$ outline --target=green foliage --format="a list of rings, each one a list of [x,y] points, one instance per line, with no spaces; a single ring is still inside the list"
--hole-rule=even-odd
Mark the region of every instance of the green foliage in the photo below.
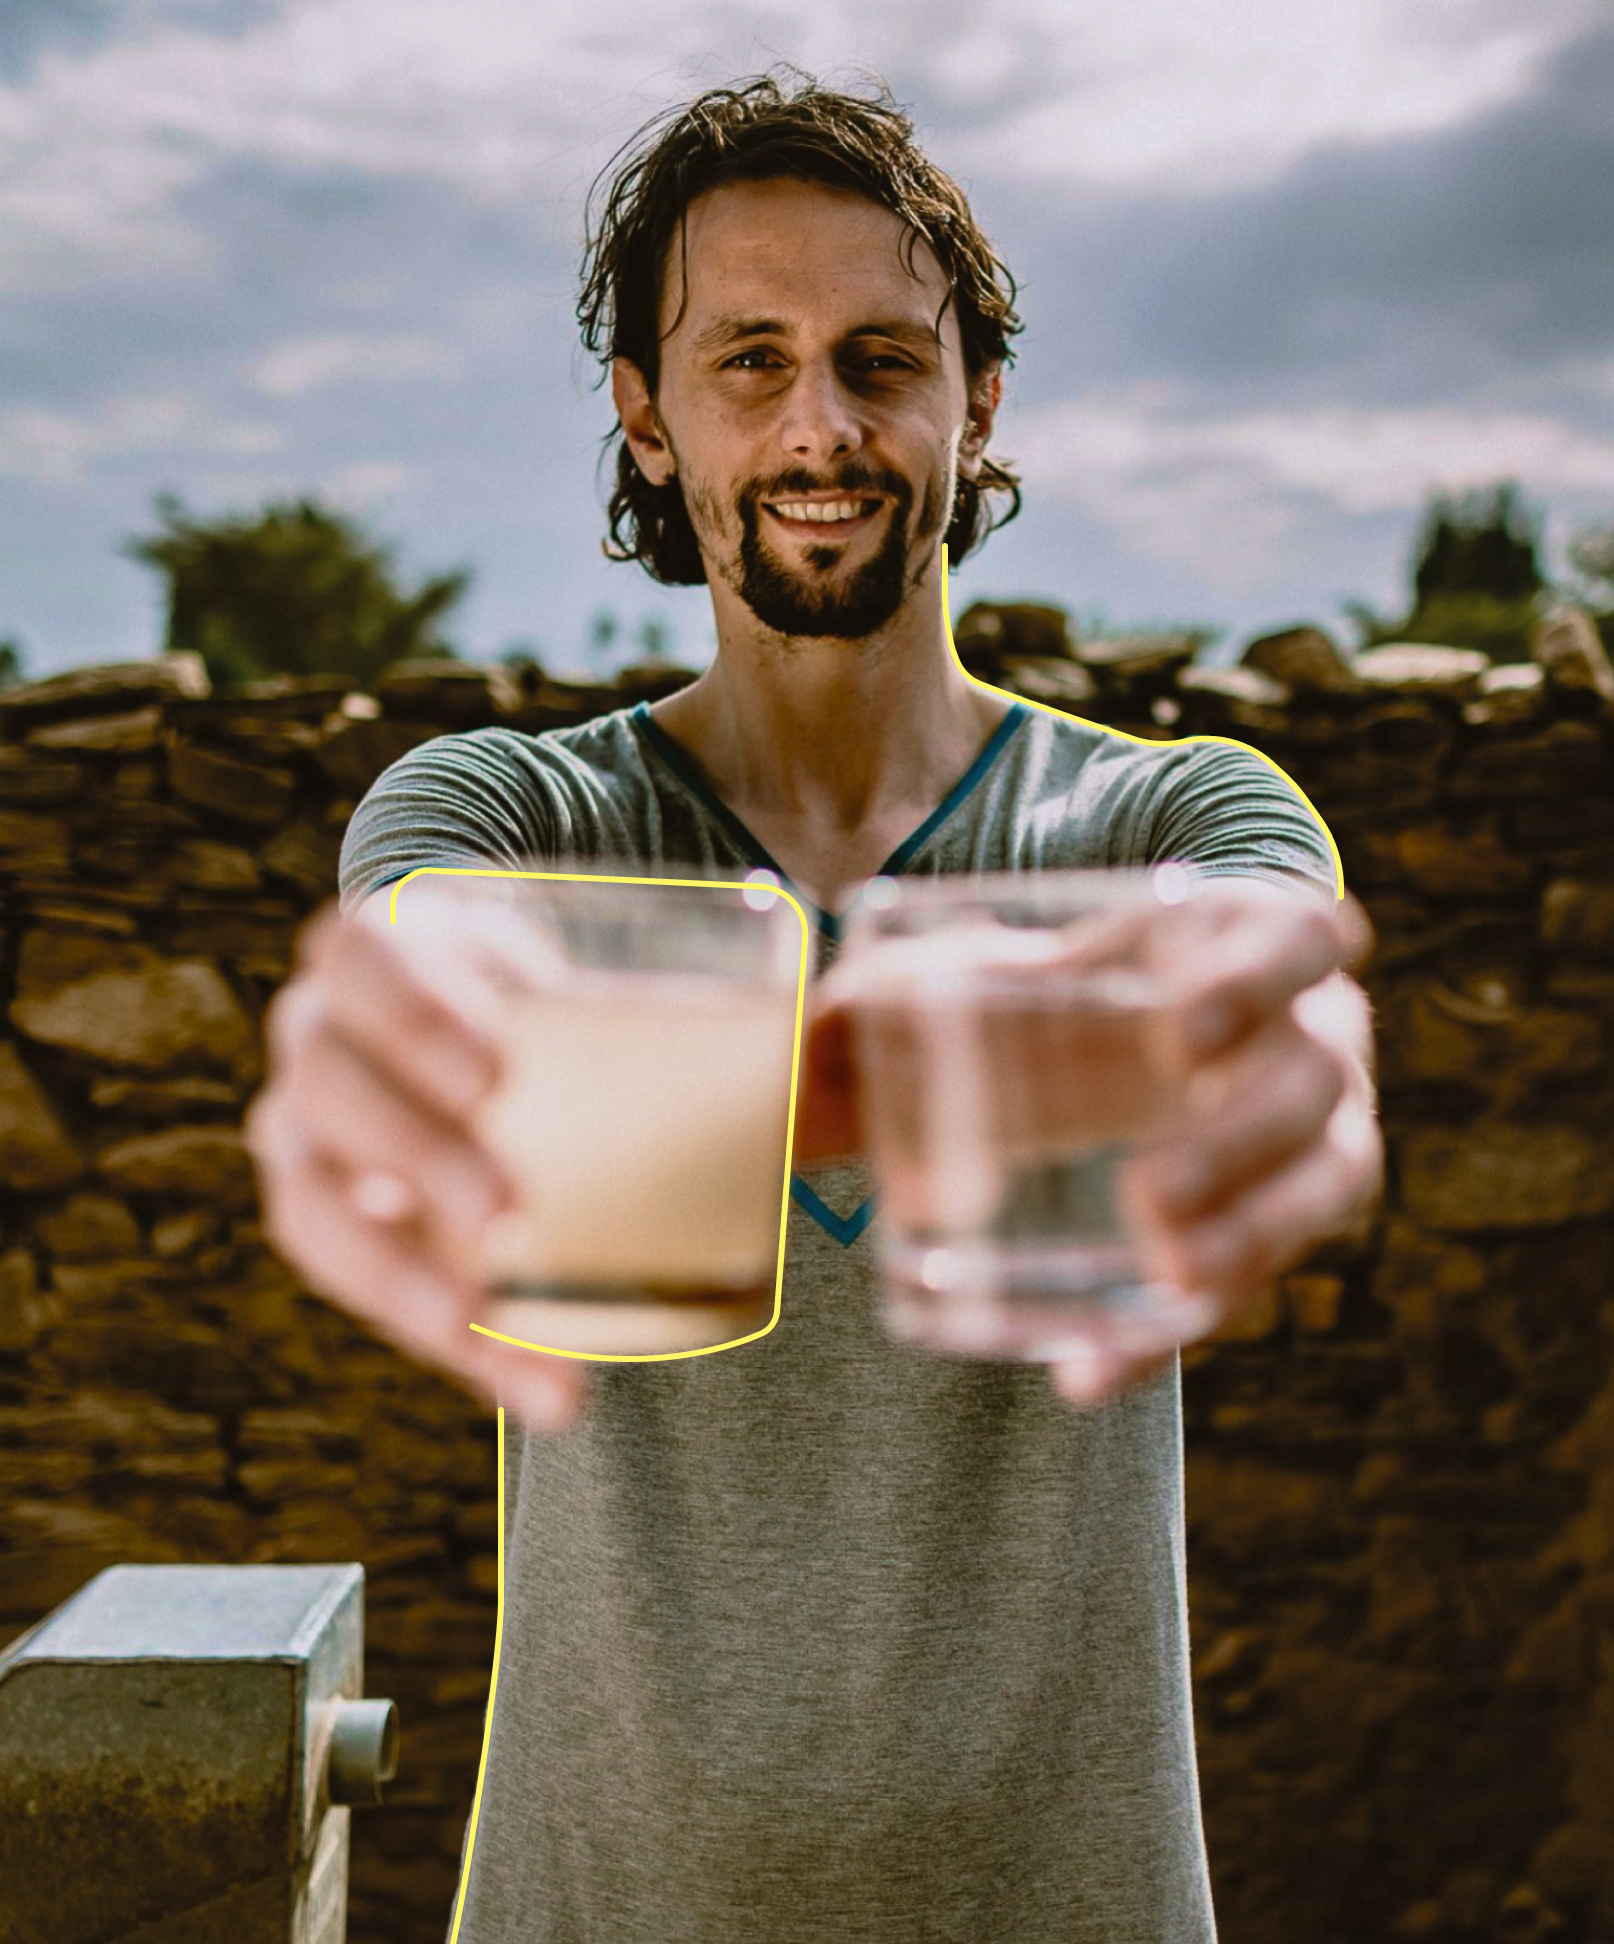
[[[1532,631],[1541,607],[1536,597],[1506,602],[1484,593],[1448,593],[1430,599],[1402,620],[1387,619],[1359,602],[1347,605],[1361,632],[1360,647],[1367,648],[1393,641],[1411,641],[1482,650],[1496,664],[1530,659]]]
[[[1428,505],[1415,546],[1412,608],[1401,619],[1383,616],[1361,601],[1343,604],[1360,631],[1360,648],[1392,641],[1410,641],[1479,649],[1497,663],[1530,659],[1533,627],[1540,613],[1547,584],[1539,563],[1539,534],[1519,505],[1515,484],[1504,481],[1488,490],[1479,488],[1455,500],[1437,493]]]
[[[21,644],[15,637],[0,638],[0,688],[20,682],[23,678],[23,658]]]
[[[255,517],[227,517],[210,523],[190,517],[173,494],[155,501],[163,532],[130,540],[123,551],[163,572],[168,582],[167,648],[199,652],[215,686],[224,689],[272,675],[340,673],[366,684],[400,658],[454,656],[436,625],[469,584],[468,570],[428,578],[413,594],[394,583],[392,550],[369,541],[349,519],[306,498],[269,504]]]
[[[1538,558],[1539,535],[1518,504],[1516,484],[1504,480],[1487,493],[1480,488],[1455,501],[1437,494],[1430,504],[1419,539],[1414,576],[1416,606],[1420,608],[1445,596],[1483,595],[1504,603],[1526,601],[1545,585]]]

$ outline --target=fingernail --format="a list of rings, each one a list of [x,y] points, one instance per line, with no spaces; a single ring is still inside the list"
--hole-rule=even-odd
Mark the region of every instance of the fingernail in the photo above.
[[[402,1178],[384,1171],[374,1170],[359,1175],[353,1182],[349,1191],[352,1207],[366,1220],[382,1223],[399,1221],[413,1210],[415,1198],[412,1190]]]

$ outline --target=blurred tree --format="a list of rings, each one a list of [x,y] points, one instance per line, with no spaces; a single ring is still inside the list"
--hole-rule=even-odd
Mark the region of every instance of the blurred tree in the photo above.
[[[662,619],[653,616],[645,618],[641,624],[638,639],[646,657],[651,660],[660,660],[668,654],[670,637],[668,626]]]
[[[15,684],[23,679],[23,657],[20,641],[14,637],[0,638],[0,686]]]
[[[603,676],[609,673],[612,660],[611,649],[621,631],[620,618],[612,611],[600,608],[591,617],[585,651],[585,667],[593,674]]]
[[[1420,607],[1442,596],[1480,594],[1506,602],[1529,598],[1545,585],[1538,561],[1539,536],[1518,505],[1516,484],[1507,480],[1493,487],[1488,497],[1481,488],[1455,502],[1438,494],[1426,514],[1414,575],[1415,602]]]
[[[1402,619],[1387,618],[1358,600],[1342,604],[1359,628],[1363,649],[1389,641],[1412,641],[1480,649],[1498,663],[1530,659],[1532,630],[1548,586],[1539,561],[1540,532],[1519,505],[1516,484],[1506,480],[1488,489],[1474,489],[1457,499],[1438,493],[1430,499],[1414,548],[1412,607]]]
[[[155,502],[164,532],[127,541],[124,551],[168,576],[167,648],[198,651],[215,686],[224,688],[278,674],[341,673],[367,683],[396,660],[418,657],[453,658],[454,650],[438,635],[436,623],[470,583],[464,569],[426,580],[413,594],[399,589],[392,575],[393,550],[370,542],[349,519],[306,498],[269,504],[257,516],[201,521],[187,514],[176,496],[164,493]]]

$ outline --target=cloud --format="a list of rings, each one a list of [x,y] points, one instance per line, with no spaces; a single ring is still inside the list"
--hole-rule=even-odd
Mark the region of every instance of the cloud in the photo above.
[[[174,394],[122,400],[79,416],[49,410],[14,408],[0,415],[0,472],[43,482],[72,482],[82,477],[88,460],[163,453],[267,454],[281,449],[283,438],[278,429],[264,424],[218,418],[195,399]]]
[[[1300,9],[1290,0],[1225,0],[1219,7],[1181,8],[1177,0],[1129,0],[1129,5],[1022,0],[985,27],[954,7],[938,24],[923,0],[894,0],[876,16],[843,0],[802,15],[742,21],[714,0],[680,18],[679,43],[708,50],[703,61],[652,69],[664,22],[651,0],[619,0],[606,33],[590,0],[463,0],[454,7],[397,7],[392,0],[284,0],[275,13],[226,35],[196,19],[137,16],[134,31],[105,45],[41,56],[24,85],[0,89],[0,279],[14,287],[80,275],[89,264],[183,268],[206,258],[206,237],[181,212],[186,192],[222,164],[250,159],[290,170],[430,175],[474,199],[506,206],[574,200],[583,164],[604,161],[620,133],[689,93],[786,54],[819,73],[839,67],[849,42],[879,71],[900,64],[948,100],[978,100],[1016,79],[1013,108],[949,143],[949,163],[1000,179],[1202,195],[1279,173],[1319,147],[1452,129],[1525,92],[1543,59],[1584,24],[1597,0],[1534,0],[1527,16],[1488,0],[1362,0]],[[624,90],[625,49],[643,49],[642,83]]]
[[[248,374],[248,383],[273,397],[293,397],[335,382],[391,382],[420,377],[457,377],[464,361],[452,347],[422,336],[353,334],[298,339],[276,346],[257,361]]]
[[[1606,108],[1614,85],[1614,31],[1584,37],[1550,61],[1530,96],[1452,133],[1318,153],[1274,183],[1204,200],[1098,192],[1058,205],[1006,240],[1015,274],[1031,276],[1024,350],[1054,342],[1062,365],[1080,365],[1083,383],[1129,382],[1144,372],[1216,391],[1223,402],[1263,403],[1294,393],[1367,402],[1454,401],[1505,388],[1514,402],[1608,356],[1614,300],[1614,200],[1600,191],[1614,170],[1614,124]]]
[[[1221,413],[1194,406],[1185,391],[1154,383],[1124,393],[1098,392],[1004,417],[999,441],[1035,493],[1076,506],[1148,557],[1193,570],[1226,595],[1241,593],[1273,574],[1274,551],[1326,520],[1420,509],[1432,492],[1494,483],[1503,473],[1518,479],[1527,497],[1548,493],[1614,493],[1614,442],[1550,414],[1442,406],[1395,410],[1336,406]]]
[[[327,477],[322,484],[321,493],[340,505],[353,505],[366,509],[420,483],[424,476],[422,468],[401,462],[379,461],[358,461],[346,465]]]
[[[1527,93],[1544,61],[1596,15],[1592,0],[1541,0],[1526,14],[1483,0],[1350,0],[1350,4],[1295,6],[1292,0],[1229,0],[1221,6],[1182,7],[1179,0],[1130,0],[1126,7],[1085,9],[1073,18],[1066,0],[1039,0],[1015,9],[1008,32],[1039,38],[1044,59],[1037,99],[1019,100],[949,148],[956,165],[990,178],[1183,196],[1195,201],[1274,180],[1313,152],[1337,146],[1369,146],[1456,129]],[[979,87],[982,62],[988,75],[1001,71],[1006,58],[982,30],[974,59],[962,68],[956,48],[935,56],[937,79],[956,96]]]

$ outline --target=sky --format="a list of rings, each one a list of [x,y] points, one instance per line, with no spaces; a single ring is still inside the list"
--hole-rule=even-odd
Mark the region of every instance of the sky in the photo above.
[[[250,513],[271,498],[314,493],[393,546],[404,581],[465,565],[475,577],[448,630],[467,660],[492,660],[519,643],[558,673],[602,672],[633,657],[643,624],[659,620],[674,659],[700,668],[714,650],[708,591],[660,588],[638,565],[604,560],[610,386],[577,333],[585,196],[614,153],[670,106],[787,61],[854,93],[886,82],[932,160],[954,177],[1017,283],[1023,321],[991,448],[1022,475],[1025,508],[951,577],[953,619],[975,599],[1050,601],[1095,627],[1215,626],[1223,660],[1256,633],[1308,619],[1355,643],[1345,602],[1404,612],[1416,531],[1430,494],[1515,479],[1543,531],[1546,569],[1563,577],[1570,534],[1614,519],[1614,20],[1606,0],[1083,0],[901,0],[795,8],[592,0],[0,0],[0,636],[18,639],[27,676],[156,653],[165,626],[159,577],[119,548],[156,528],[155,494],[172,490],[196,516]],[[601,610],[624,624],[615,649],[590,648]]]

